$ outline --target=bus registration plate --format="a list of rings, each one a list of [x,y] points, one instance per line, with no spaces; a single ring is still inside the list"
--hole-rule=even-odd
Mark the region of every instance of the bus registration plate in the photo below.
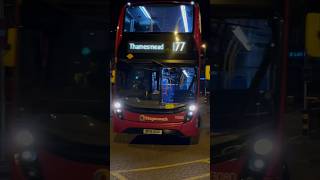
[[[150,129],[143,129],[143,134],[160,134],[161,135],[162,134],[162,130]]]

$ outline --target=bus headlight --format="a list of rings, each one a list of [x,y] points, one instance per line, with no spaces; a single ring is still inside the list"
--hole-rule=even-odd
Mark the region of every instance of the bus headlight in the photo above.
[[[115,110],[120,109],[122,108],[122,104],[120,102],[116,101],[114,104],[114,109],[117,109]]]
[[[113,105],[114,111],[118,118],[122,119],[123,117],[123,113],[122,106],[121,102],[117,101],[115,101]]]
[[[22,130],[18,132],[15,138],[16,144],[19,146],[29,146],[33,144],[34,142],[34,138],[30,131],[26,130]]]
[[[195,113],[196,109],[197,111],[197,106],[193,104],[192,104],[188,106],[188,110],[185,116],[185,120],[188,121],[190,121]]]
[[[188,109],[188,110],[192,112],[196,111],[197,108],[196,105],[193,104],[189,106]]]
[[[273,143],[270,139],[265,138],[257,140],[254,144],[254,152],[259,155],[267,155],[271,153],[273,149]]]

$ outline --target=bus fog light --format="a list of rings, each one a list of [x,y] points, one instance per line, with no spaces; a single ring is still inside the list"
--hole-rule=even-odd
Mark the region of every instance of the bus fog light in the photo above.
[[[23,151],[21,154],[21,156],[22,160],[27,161],[35,161],[37,157],[36,154],[36,153],[29,151]]]
[[[254,162],[254,166],[256,169],[260,169],[264,168],[265,164],[265,162],[264,161],[260,159],[256,159]]]
[[[123,114],[122,110],[120,110],[118,111],[117,109],[116,113],[117,117],[121,119],[123,119]]]
[[[273,144],[271,140],[264,138],[259,140],[254,143],[254,152],[257,154],[262,155],[266,155],[271,153],[273,149]]]
[[[266,167],[266,161],[264,159],[258,158],[254,158],[249,161],[249,165],[248,167],[251,171],[258,172],[262,172]]]
[[[192,118],[194,113],[190,111],[186,113],[188,114],[185,115],[185,119],[186,121],[190,121]]]

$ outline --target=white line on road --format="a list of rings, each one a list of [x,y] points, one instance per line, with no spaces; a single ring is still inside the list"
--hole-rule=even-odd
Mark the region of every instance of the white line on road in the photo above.
[[[150,167],[140,168],[125,170],[117,170],[111,171],[111,175],[115,177],[119,180],[127,180],[126,177],[125,177],[119,173],[124,173],[137,172],[153,170],[169,168],[191,164],[196,163],[210,163],[210,158],[205,158],[207,159],[203,159],[191,161],[179,163],[177,163],[166,165],[154,166]],[[199,176],[194,176],[197,177]]]
[[[205,173],[207,174],[201,174],[203,175],[194,176],[189,178],[183,179],[186,180],[196,180],[201,179],[206,177],[210,177],[210,173]]]
[[[111,171],[114,172],[118,173],[135,172],[144,171],[160,169],[169,168],[177,166],[179,166],[195,163],[207,163],[209,159],[210,158],[206,158],[206,159],[195,160],[193,161],[178,163],[166,165],[155,166],[151,167],[141,168],[126,170],[121,170]]]
[[[111,175],[115,177],[119,180],[127,180],[127,178],[119,173],[115,172],[112,172],[111,170]]]

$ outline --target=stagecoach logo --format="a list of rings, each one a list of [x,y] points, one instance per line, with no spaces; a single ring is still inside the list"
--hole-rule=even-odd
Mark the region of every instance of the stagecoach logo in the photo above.
[[[94,180],[108,180],[110,178],[110,174],[109,170],[105,169],[101,169],[97,170],[94,174]]]
[[[180,120],[184,120],[184,116],[175,116],[175,119]]]
[[[164,51],[165,47],[164,43],[135,43],[131,42],[128,44],[129,52],[160,52]]]
[[[151,122],[156,121],[168,121],[168,118],[166,117],[152,117],[144,115],[140,115],[139,117],[140,121],[153,121]]]

